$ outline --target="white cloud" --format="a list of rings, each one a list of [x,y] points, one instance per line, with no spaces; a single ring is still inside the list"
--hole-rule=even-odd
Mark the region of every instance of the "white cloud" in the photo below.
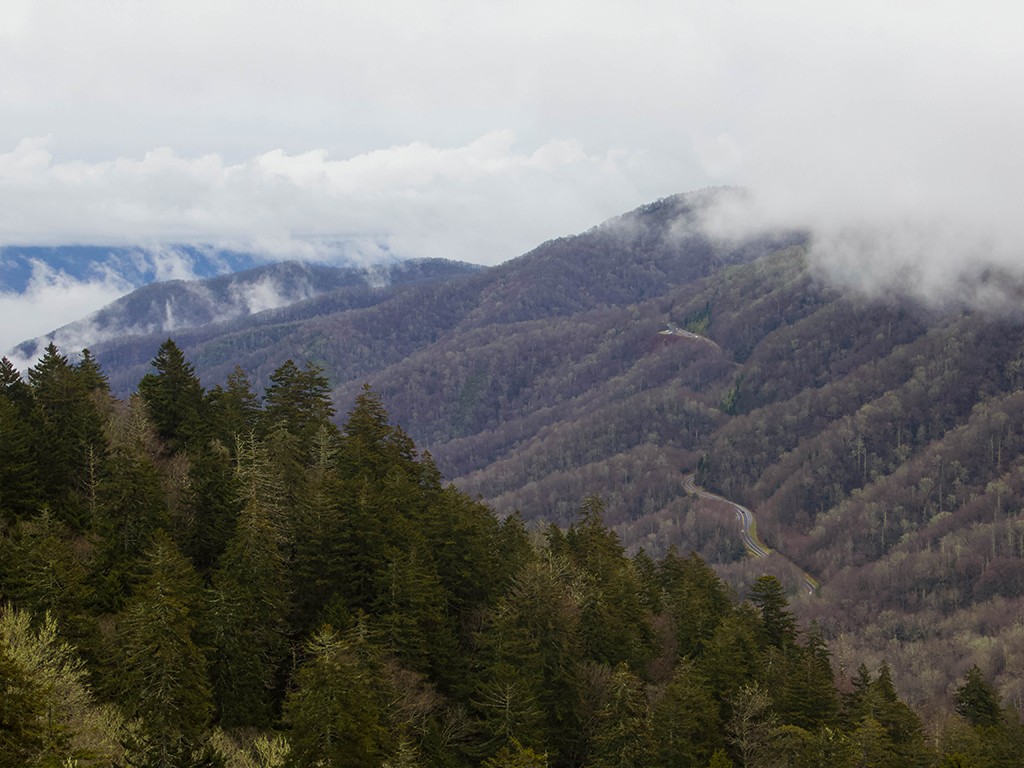
[[[821,259],[860,280],[886,282],[891,271],[919,271],[942,288],[988,248],[987,260],[1018,273],[1024,226],[1017,203],[1024,180],[1024,46],[1018,44],[1024,9],[1003,0],[824,3],[807,0],[583,2],[420,0],[298,0],[294,3],[190,0],[114,1],[100,5],[66,0],[11,4],[0,59],[0,222],[0,242],[237,242],[280,255],[313,254],[326,259],[354,235],[367,249],[493,262],[663,195],[723,182],[756,189],[761,213],[769,220],[815,227]]]
[[[461,147],[439,148],[420,142],[338,159],[321,149],[292,156],[278,149],[232,165],[214,154],[186,159],[165,148],[137,157],[92,163],[56,161],[44,139],[23,140],[13,151],[0,155],[0,234],[7,243],[28,244],[99,242],[110,244],[198,242],[264,251],[280,256],[325,257],[339,240],[373,241],[402,256],[433,256],[492,263],[515,256],[540,241],[591,224],[601,216],[609,197],[626,207],[633,195],[629,164],[637,158],[614,153],[590,156],[574,141],[550,141],[531,151],[518,150],[511,132],[497,130]],[[156,251],[159,278],[190,277],[191,265],[188,255],[168,248]]]
[[[33,263],[32,275],[24,293],[0,292],[0,315],[3,319],[0,329],[0,352],[7,354],[7,350],[24,340],[40,336],[59,326],[76,320],[103,306],[129,291],[132,287],[115,273],[109,271],[86,280],[77,280],[38,261]],[[23,365],[25,361],[16,362]]]

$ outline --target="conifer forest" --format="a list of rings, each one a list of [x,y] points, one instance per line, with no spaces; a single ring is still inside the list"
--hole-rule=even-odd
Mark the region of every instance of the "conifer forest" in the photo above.
[[[737,594],[697,554],[672,547],[658,557],[628,552],[604,521],[601,497],[583,495],[569,525],[526,526],[518,512],[499,517],[486,504],[445,482],[430,455],[389,419],[385,401],[366,385],[344,413],[335,413],[329,380],[317,365],[289,360],[276,369],[260,394],[240,368],[206,389],[176,343],[161,344],[134,395],[115,399],[102,368],[88,350],[71,359],[53,344],[24,373],[3,359],[0,380],[0,767],[279,768],[388,766],[604,768],[783,768],[985,768],[1023,764],[1024,726],[976,665],[958,682],[950,711],[926,717],[898,696],[889,664],[840,668],[816,624],[798,621],[778,578],[761,574]]]

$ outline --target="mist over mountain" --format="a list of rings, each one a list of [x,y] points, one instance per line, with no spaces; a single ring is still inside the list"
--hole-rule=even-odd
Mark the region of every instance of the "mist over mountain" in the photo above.
[[[61,327],[40,338],[23,342],[14,351],[14,358],[33,361],[51,340],[64,348],[75,350],[95,346],[109,340],[183,333],[190,329],[223,325],[253,315],[285,307],[330,293],[348,293],[350,301],[360,302],[356,295],[365,297],[396,282],[400,285],[426,278],[431,269],[418,262],[339,267],[294,262],[283,262],[201,280],[167,280],[143,286],[82,319]],[[474,270],[470,265],[450,265],[438,266],[438,273],[447,277],[453,272]]]
[[[936,303],[898,290],[866,291],[831,278],[814,255],[822,243],[803,231],[749,228],[728,235],[707,225],[734,191],[714,190],[662,199],[575,236],[551,240],[519,258],[487,270],[431,260],[393,268],[387,287],[348,283],[277,309],[173,333],[207,388],[222,383],[239,364],[258,388],[267,386],[271,372],[287,358],[320,366],[332,382],[334,403],[342,414],[368,381],[418,445],[430,452],[443,474],[505,515],[517,510],[535,524],[571,524],[584,497],[597,493],[605,503],[605,518],[627,547],[661,554],[673,546],[696,550],[738,589],[766,569],[786,583],[801,616],[817,618],[848,660],[898,661],[897,685],[918,703],[947,701],[952,682],[977,662],[1009,701],[1024,697],[1019,675],[1024,656],[1012,619],[1024,608],[1024,485],[1020,389],[1024,382],[1024,331],[1014,315],[959,302]],[[108,340],[94,349],[116,392],[129,392],[148,371],[154,351],[167,335],[162,332]],[[751,507],[764,542],[776,553],[757,561],[747,558],[732,509],[686,493],[683,480],[693,472],[703,486]],[[822,584],[818,596],[801,595],[801,571]],[[165,303],[142,300],[131,299],[165,317]]]

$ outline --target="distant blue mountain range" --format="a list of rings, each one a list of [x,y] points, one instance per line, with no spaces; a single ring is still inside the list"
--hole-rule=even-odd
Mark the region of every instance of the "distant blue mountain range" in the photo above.
[[[57,272],[62,272],[77,280],[86,281],[106,274],[115,273],[132,286],[137,287],[161,280],[187,278],[205,278],[245,270],[267,261],[248,253],[191,246],[130,247],[77,246],[50,247],[30,246],[9,246],[0,248],[0,290],[18,293],[24,292],[33,274],[34,265],[40,263]]]

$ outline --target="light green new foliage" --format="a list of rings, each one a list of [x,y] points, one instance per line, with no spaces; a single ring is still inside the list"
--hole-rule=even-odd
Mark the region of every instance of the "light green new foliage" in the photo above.
[[[123,718],[113,706],[96,704],[88,685],[86,668],[73,648],[61,639],[56,621],[48,612],[34,628],[29,612],[8,606],[0,609],[0,645],[30,683],[40,708],[41,751],[34,763],[38,765],[68,763],[83,766],[111,766],[119,763],[125,757],[121,742],[128,731]]]
[[[283,768],[291,748],[286,737],[279,734],[270,735],[261,733],[249,738],[239,737],[239,731],[230,735],[220,728],[214,728],[208,741],[216,756],[223,761],[225,768]]]

